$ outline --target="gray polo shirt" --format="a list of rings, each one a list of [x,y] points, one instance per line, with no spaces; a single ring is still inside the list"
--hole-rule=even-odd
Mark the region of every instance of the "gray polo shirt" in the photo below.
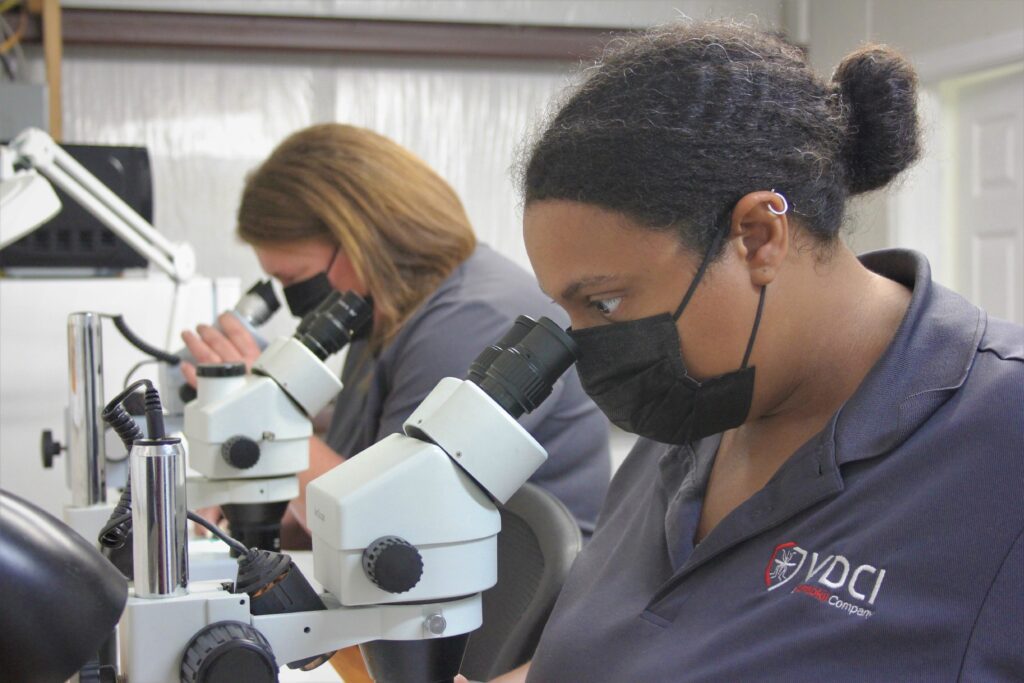
[[[576,563],[544,633],[530,672],[529,681],[1024,681],[1024,328],[991,318],[959,296],[931,282],[927,261],[909,251],[871,253],[861,259],[869,268],[914,289],[910,307],[889,349],[825,429],[793,454],[766,486],[726,517],[700,544],[693,544],[703,494],[720,436],[679,448],[641,440],[615,476],[593,538]]]
[[[546,316],[566,326],[565,314],[545,297],[530,274],[484,245],[480,245],[413,314],[390,343],[375,358],[364,341],[352,344],[341,375],[344,387],[337,400],[326,442],[344,457],[358,453],[388,435],[401,432],[403,422],[443,377],[465,378],[469,365],[487,345],[503,336],[518,315]],[[591,532],[610,480],[610,462],[607,421],[582,390],[574,369],[557,382],[549,398],[536,410],[519,421],[545,448],[550,456],[530,480],[556,495],[576,517],[585,533]]]

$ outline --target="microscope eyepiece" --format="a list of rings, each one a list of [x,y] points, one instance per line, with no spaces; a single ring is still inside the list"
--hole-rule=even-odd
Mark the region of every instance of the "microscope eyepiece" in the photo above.
[[[354,292],[333,292],[318,307],[304,317],[293,335],[322,361],[348,344],[359,331],[370,322],[372,314],[372,305]]]
[[[280,303],[274,291],[270,280],[264,279],[251,286],[236,304],[234,310],[237,314],[245,319],[253,326],[259,326],[266,322],[280,307]]]
[[[509,333],[500,341],[480,354],[471,367],[469,379],[478,385],[509,414],[516,418],[535,409],[546,399],[556,381],[578,358],[578,346],[557,324],[545,317],[536,322],[521,315]],[[494,354],[494,348],[519,335],[519,340]]]
[[[486,371],[500,354],[520,341],[532,329],[537,325],[537,321],[521,314],[516,320],[510,330],[499,340],[482,351],[470,366],[467,378],[475,383],[479,384],[485,377]]]

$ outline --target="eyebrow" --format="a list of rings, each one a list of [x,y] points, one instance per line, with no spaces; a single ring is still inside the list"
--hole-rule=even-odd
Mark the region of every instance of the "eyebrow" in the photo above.
[[[561,300],[567,300],[571,299],[584,287],[596,285],[614,279],[614,275],[599,275],[582,278],[571,283],[563,290],[560,296]]]

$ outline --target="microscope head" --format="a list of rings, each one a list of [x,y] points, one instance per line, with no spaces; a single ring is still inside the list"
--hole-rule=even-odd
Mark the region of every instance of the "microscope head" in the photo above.
[[[368,325],[372,314],[371,304],[354,293],[334,292],[302,320],[293,336],[275,339],[253,364],[252,374],[246,374],[243,368],[229,365],[199,366],[198,397],[186,406],[184,430],[189,441],[191,466],[209,479],[250,479],[293,475],[308,467],[308,438],[313,434],[310,420],[343,389],[339,378],[324,362],[328,356],[342,349]]]

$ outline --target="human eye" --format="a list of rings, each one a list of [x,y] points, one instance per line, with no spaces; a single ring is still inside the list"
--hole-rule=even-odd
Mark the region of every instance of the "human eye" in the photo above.
[[[608,317],[612,315],[617,310],[623,298],[620,296],[616,297],[592,300],[589,305],[596,310],[603,316]]]

